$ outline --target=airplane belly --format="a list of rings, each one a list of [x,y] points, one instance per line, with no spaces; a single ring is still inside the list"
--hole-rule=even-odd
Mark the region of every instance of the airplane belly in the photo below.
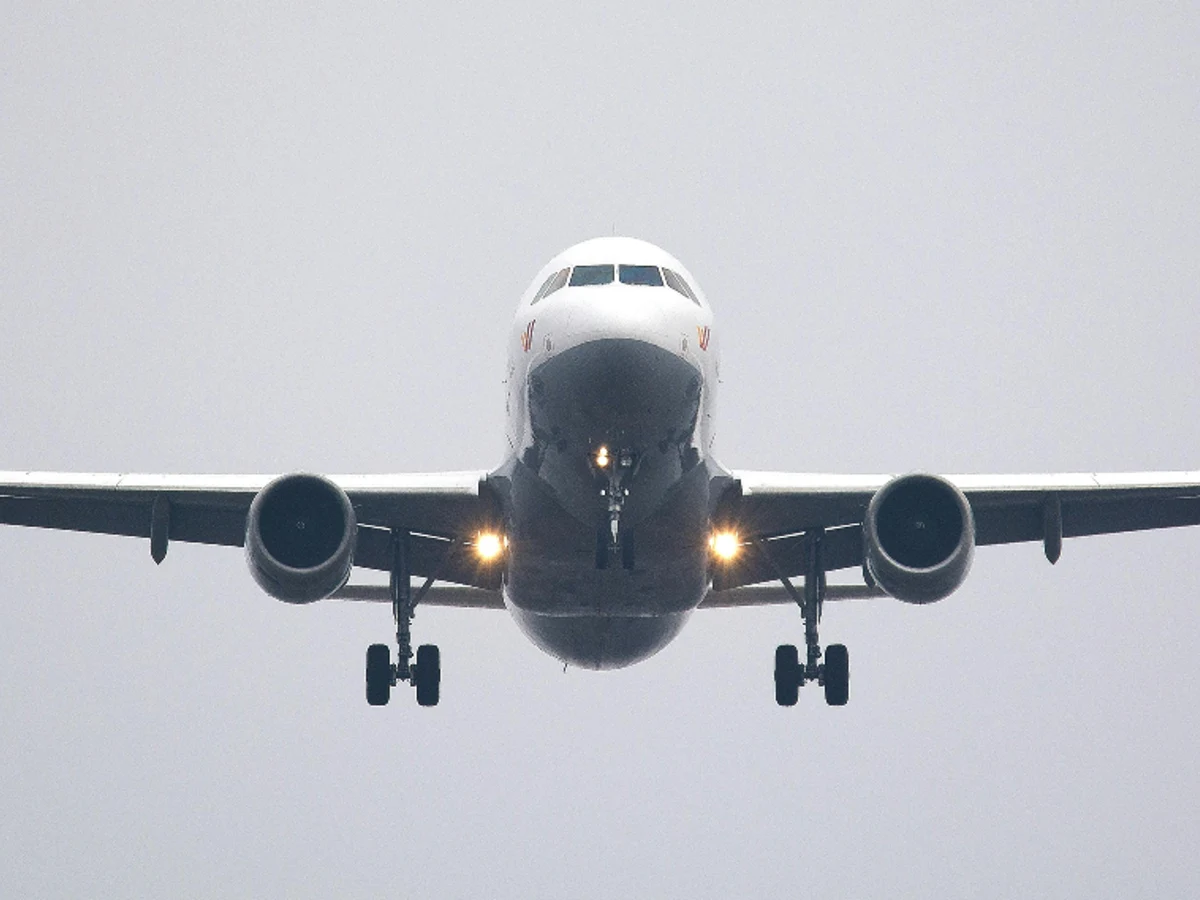
[[[625,569],[617,558],[606,569],[596,567],[597,530],[603,526],[604,504],[590,500],[591,514],[563,506],[560,494],[527,467],[517,461],[511,469],[506,532],[510,540],[507,578],[508,586],[521,589],[522,605],[543,604],[546,612],[564,613],[569,610],[615,614],[674,612],[695,607],[706,586],[708,554],[709,473],[705,465],[695,467],[662,494],[656,507],[623,529],[623,539],[632,541],[635,548],[633,568]]]
[[[536,646],[565,663],[592,670],[609,670],[624,667],[648,658],[668,644],[681,630],[691,612],[649,617],[555,617],[533,613],[511,606],[510,611],[518,625]]]

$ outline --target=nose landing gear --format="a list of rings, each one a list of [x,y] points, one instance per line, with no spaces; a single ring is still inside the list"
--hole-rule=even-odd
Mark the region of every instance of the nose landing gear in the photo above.
[[[761,541],[758,546],[771,562],[784,586],[800,607],[805,625],[806,660],[801,663],[796,645],[781,645],[776,649],[774,674],[776,702],[783,707],[797,704],[799,688],[813,680],[823,686],[826,703],[831,706],[844,706],[849,700],[849,661],[847,648],[841,644],[829,645],[825,651],[825,662],[821,662],[822,653],[819,642],[818,629],[826,587],[821,548],[823,530],[809,532],[806,556],[804,594],[800,594]]]
[[[392,687],[403,681],[409,682],[415,689],[417,703],[421,706],[437,706],[440,695],[440,651],[436,645],[422,645],[416,649],[416,662],[412,665],[411,625],[417,598],[412,597],[408,549],[408,532],[392,530],[392,568],[389,586],[397,629],[398,652],[396,665],[391,664],[389,647],[384,644],[374,644],[368,647],[366,657],[366,698],[369,705],[382,706],[389,702]]]
[[[610,555],[619,553],[622,566],[627,571],[633,571],[635,560],[633,534],[627,529],[622,529],[621,517],[625,501],[630,494],[625,482],[632,477],[637,465],[637,457],[633,450],[621,449],[613,459],[609,456],[607,448],[602,446],[593,458],[593,463],[605,482],[599,493],[607,502],[606,514],[597,528],[596,569],[608,569]]]

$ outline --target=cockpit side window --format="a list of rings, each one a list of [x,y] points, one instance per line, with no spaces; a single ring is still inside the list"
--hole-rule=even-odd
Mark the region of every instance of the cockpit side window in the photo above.
[[[662,271],[667,285],[682,295],[688,298],[698,305],[701,304],[686,281],[679,275],[670,269],[664,268]]]
[[[531,302],[531,305],[535,304],[561,288],[566,284],[570,269],[563,269],[552,275],[545,281]]]
[[[546,295],[550,286],[559,273],[552,273],[543,283],[533,298],[531,303],[536,303]]]
[[[569,286],[588,286],[609,284],[614,281],[615,269],[614,264],[600,264],[598,265],[585,265],[575,266],[571,273]]]
[[[619,279],[622,284],[630,285],[663,286],[663,279],[657,266],[647,265],[631,265],[621,264],[619,268]]]

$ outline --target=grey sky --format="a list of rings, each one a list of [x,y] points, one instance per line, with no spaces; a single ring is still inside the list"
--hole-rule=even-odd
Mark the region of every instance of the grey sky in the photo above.
[[[502,455],[502,347],[517,296],[545,260],[574,241],[615,230],[663,244],[693,270],[714,304],[724,351],[718,449],[727,466],[852,472],[1134,470],[1200,468],[1196,345],[1200,327],[1200,15],[1188,5],[1097,10],[1037,3],[1011,9],[857,11],[794,3],[723,10],[689,3],[591,6],[374,5],[299,11],[290,5],[17,6],[0,16],[0,467],[104,471],[396,471],[492,467]],[[0,529],[0,893],[11,897],[250,896],[722,897],[805,892],[823,896],[1196,896],[1200,733],[1200,530],[1070,541],[1053,569],[1033,546],[981,550],[965,587],[929,609],[882,601],[828,609],[822,636],[851,648],[852,703],[831,711],[811,687],[792,711],[773,705],[772,648],[802,635],[792,609],[697,614],[680,639],[651,661],[617,673],[568,672],[525,641],[504,614],[422,610],[415,636],[443,647],[442,706],[369,709],[362,699],[362,651],[391,632],[387,608],[287,607],[259,592],[237,552],[179,545],[156,570],[142,541]]]

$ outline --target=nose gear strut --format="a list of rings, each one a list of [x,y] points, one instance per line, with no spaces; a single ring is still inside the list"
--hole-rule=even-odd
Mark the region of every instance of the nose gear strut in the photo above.
[[[818,630],[826,589],[826,580],[822,554],[823,528],[806,533],[804,587],[802,596],[772,555],[763,539],[757,539],[756,545],[774,569],[789,594],[801,609],[805,627],[806,661],[801,663],[795,645],[780,645],[776,650],[774,674],[777,704],[784,706],[796,705],[799,687],[814,680],[823,686],[827,704],[833,706],[846,705],[849,693],[849,667],[847,647],[840,644],[828,645],[822,665]]]
[[[631,479],[637,463],[637,455],[630,449],[621,449],[610,464],[601,471],[606,477],[605,486],[601,488],[600,494],[606,501],[606,515],[599,526],[597,534],[596,568],[606,570],[610,553],[620,552],[623,568],[633,570],[634,563],[633,535],[626,529],[623,533],[621,519],[625,501],[630,494],[625,482]]]

